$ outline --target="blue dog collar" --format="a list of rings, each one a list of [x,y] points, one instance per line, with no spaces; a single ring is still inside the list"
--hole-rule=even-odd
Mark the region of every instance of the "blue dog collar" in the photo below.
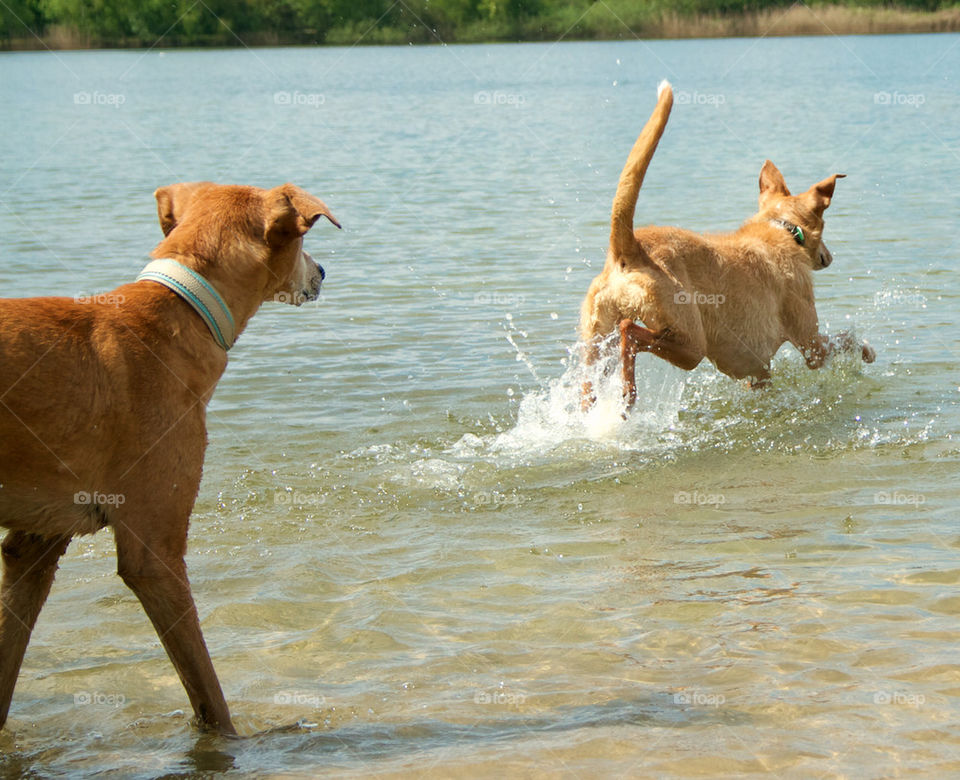
[[[156,282],[170,289],[186,301],[199,315],[208,327],[218,345],[226,351],[232,347],[236,337],[236,329],[233,317],[227,305],[209,282],[199,274],[173,259],[161,259],[150,262],[137,277],[137,281],[146,280]]]

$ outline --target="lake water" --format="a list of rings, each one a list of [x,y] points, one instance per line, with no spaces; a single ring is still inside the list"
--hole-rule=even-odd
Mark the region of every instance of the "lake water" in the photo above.
[[[185,777],[228,770],[239,776],[611,777],[740,775],[941,777],[960,772],[960,494],[959,278],[960,35],[394,48],[0,54],[0,293],[6,297],[100,292],[133,279],[160,238],[151,191],[169,182],[201,179],[272,186],[289,180],[324,198],[346,229],[317,225],[306,245],[329,273],[320,302],[298,309],[266,305],[237,344],[211,405],[205,476],[191,525],[189,565],[205,634],[238,728],[250,738],[231,742],[194,731],[185,694],[139,604],[117,576],[110,533],[74,541],[34,634],[0,745],[3,776]],[[660,78],[672,80],[678,102],[640,197],[637,221],[714,231],[733,229],[755,209],[758,169],[769,156],[796,191],[842,171],[825,233],[836,262],[816,277],[820,323],[829,332],[852,329],[877,347],[875,365],[842,361],[812,373],[789,346],[776,357],[772,389],[753,393],[705,364],[688,375],[648,355],[638,361],[639,408],[625,423],[610,379],[594,413],[577,412],[578,369],[571,356],[580,301],[605,256],[610,204],[623,160],[652,107]]]

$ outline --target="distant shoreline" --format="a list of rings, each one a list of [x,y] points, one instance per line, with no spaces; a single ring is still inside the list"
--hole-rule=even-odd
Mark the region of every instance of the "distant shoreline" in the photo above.
[[[293,33],[271,32],[247,32],[238,35],[227,30],[211,35],[180,35],[172,32],[157,39],[148,36],[111,39],[81,32],[59,25],[53,25],[40,37],[21,37],[0,41],[0,51],[72,50],[157,48],[214,48],[288,46],[323,46],[510,43],[531,42],[681,39],[935,33],[960,32],[960,5],[935,11],[918,11],[901,8],[834,5],[808,6],[799,4],[787,8],[767,9],[750,13],[682,15],[674,12],[664,13],[655,18],[632,21],[628,26],[622,19],[585,17],[565,31],[555,29],[545,20],[532,19],[503,30],[493,24],[478,23],[445,33],[415,23],[405,27],[349,25],[327,29],[322,37],[309,30]]]

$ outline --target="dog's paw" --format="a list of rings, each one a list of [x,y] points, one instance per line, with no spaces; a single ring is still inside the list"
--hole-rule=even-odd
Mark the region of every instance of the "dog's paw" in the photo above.
[[[867,342],[863,342],[861,347],[862,359],[864,363],[873,363],[876,358],[876,352]]]

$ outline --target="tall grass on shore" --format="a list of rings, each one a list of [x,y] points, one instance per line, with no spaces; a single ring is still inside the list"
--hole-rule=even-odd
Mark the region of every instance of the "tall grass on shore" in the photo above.
[[[901,0],[901,6],[882,5],[876,0],[792,3],[787,0],[653,0],[643,3],[627,0],[409,0],[397,4],[382,0],[247,0],[243,4],[213,0],[199,5],[180,0],[102,0],[100,12],[92,15],[85,0],[5,0],[0,3],[0,49],[69,49],[141,47],[145,46],[332,45],[581,40],[945,32],[960,31],[960,5],[953,0]]]
[[[459,31],[457,41],[464,42],[526,40],[612,40],[638,38],[668,39],[733,37],[922,33],[960,31],[960,5],[933,11],[874,5],[866,6],[825,4],[811,6],[800,3],[751,11],[724,13],[699,12],[685,13],[667,6],[657,9],[632,3],[595,4],[586,15],[574,18],[568,13],[527,20],[510,32],[482,22]],[[331,31],[328,42],[347,43],[353,31],[342,30],[348,34],[341,38],[339,28]]]

